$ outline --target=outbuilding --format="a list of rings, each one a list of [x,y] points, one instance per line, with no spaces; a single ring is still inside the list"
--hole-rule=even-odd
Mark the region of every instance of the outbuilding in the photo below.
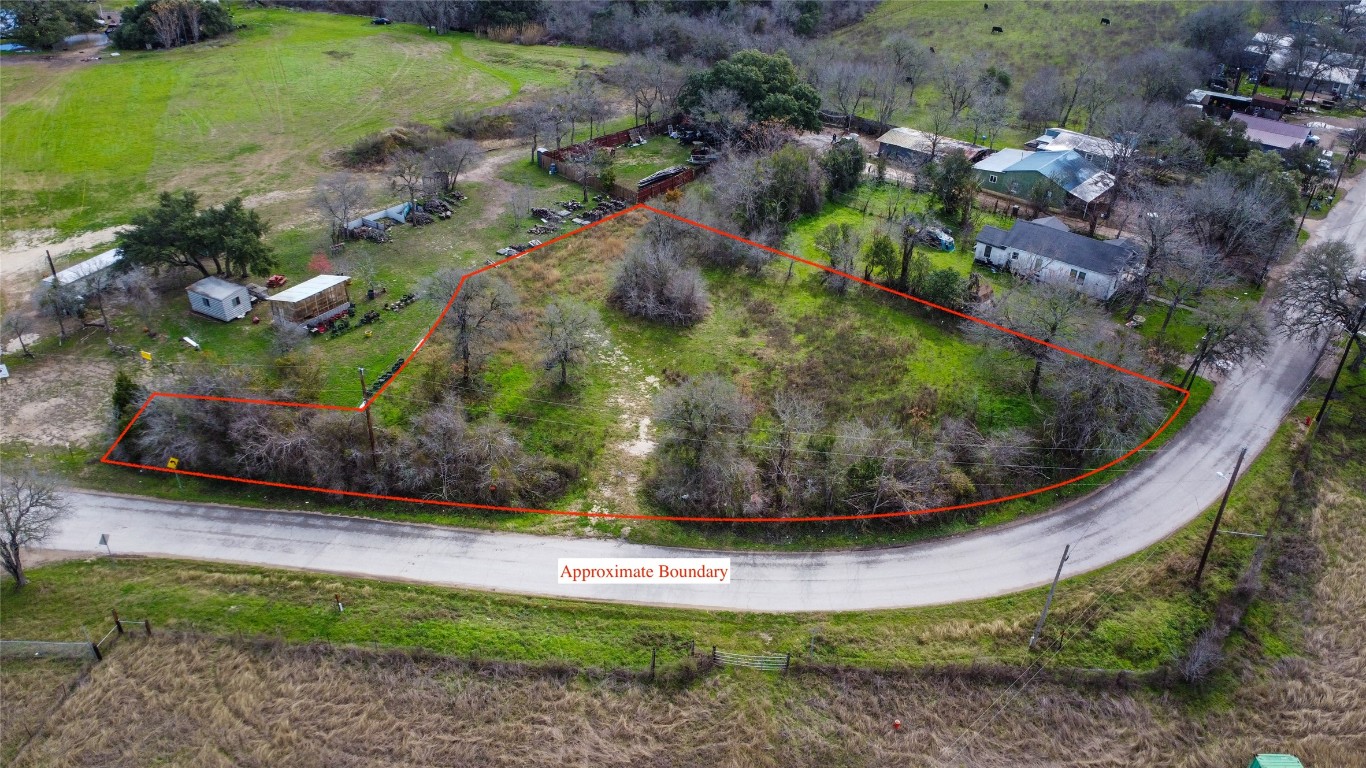
[[[273,318],[277,322],[307,325],[329,319],[345,311],[351,307],[347,286],[350,277],[342,275],[319,275],[276,294],[268,298]]]
[[[1045,199],[1050,207],[1073,207],[1089,212],[1093,204],[1105,202],[1115,183],[1114,176],[1089,162],[1078,152],[1073,150],[1032,152],[1014,149],[1005,149],[973,165],[982,190],[1019,199],[1028,199],[1032,188],[1041,183]]]
[[[42,279],[43,283],[50,288],[55,284],[68,287],[78,286],[84,282],[109,271],[122,259],[122,250],[116,248],[104,252],[95,256]]]
[[[913,167],[918,167],[950,152],[961,152],[971,162],[976,162],[991,151],[986,147],[944,136],[902,127],[895,127],[878,137],[878,155],[893,163]]]
[[[196,282],[186,288],[192,311],[226,322],[244,317],[250,311],[251,299],[246,287],[211,275]]]

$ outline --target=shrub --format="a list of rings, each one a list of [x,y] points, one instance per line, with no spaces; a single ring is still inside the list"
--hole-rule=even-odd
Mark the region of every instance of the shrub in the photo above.
[[[608,301],[613,306],[630,315],[678,326],[690,326],[702,320],[710,310],[710,304],[700,272],[694,267],[684,265],[675,247],[667,242],[638,245],[629,252],[619,267]]]
[[[437,130],[425,124],[411,123],[365,136],[358,140],[350,147],[343,151],[341,159],[346,166],[354,168],[373,168],[384,164],[396,153],[402,150],[411,150],[422,153],[444,142],[443,138]]]

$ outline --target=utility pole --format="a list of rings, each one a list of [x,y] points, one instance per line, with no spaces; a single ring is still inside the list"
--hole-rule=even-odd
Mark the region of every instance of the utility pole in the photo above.
[[[364,376],[364,367],[358,368],[362,399],[360,408],[365,414],[371,452],[372,468],[377,468],[377,450],[374,432],[371,412],[366,402],[367,396],[366,386]]]
[[[1348,329],[1352,332],[1348,339],[1338,365],[1333,376],[1320,408],[1315,418],[1315,424],[1322,420],[1335,389],[1341,373],[1351,349],[1353,342],[1360,343],[1358,336],[1366,319],[1366,303],[1364,303],[1358,315],[1355,323]]]
[[[1194,582],[1194,586],[1198,589],[1200,585],[1204,569],[1216,535],[1232,489],[1236,480],[1247,451],[1245,446],[1241,451],[1227,485],[1210,532],[1201,556]]]
[[[1048,615],[1063,566],[1069,558],[1070,544],[1065,545],[1064,552],[1060,560],[1057,571],[1047,596],[1045,606],[1032,635],[1029,641],[1029,648],[1033,649],[1043,630],[1047,615]]]

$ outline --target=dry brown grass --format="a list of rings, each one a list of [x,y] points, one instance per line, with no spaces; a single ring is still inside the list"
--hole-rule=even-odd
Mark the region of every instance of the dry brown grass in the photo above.
[[[87,665],[83,660],[43,658],[39,659],[6,659],[0,662],[0,762],[7,765],[21,748],[39,728]]]
[[[1366,766],[1366,632],[1366,565],[1354,554],[1366,551],[1366,501],[1332,486],[1319,507],[1321,540],[1334,541],[1334,555],[1317,591],[1318,621],[1306,634],[1307,657],[1247,671],[1228,709],[1194,708],[1169,695],[1113,690],[1082,690],[1036,679],[1025,691],[965,675],[929,672],[804,674],[781,679],[743,671],[722,672],[681,691],[669,691],[611,678],[512,668],[471,669],[466,662],[313,647],[263,646],[198,638],[164,638],[125,644],[63,705],[46,735],[32,744],[18,765],[351,766],[355,765],[620,766],[995,766],[1088,765],[1242,766],[1258,751],[1296,752],[1311,766]],[[898,717],[905,725],[899,734],[889,724]]]

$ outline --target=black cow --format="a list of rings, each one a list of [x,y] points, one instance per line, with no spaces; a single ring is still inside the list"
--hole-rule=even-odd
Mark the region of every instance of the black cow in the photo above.
[[[1104,18],[1104,16],[1101,20],[1101,24],[1107,26],[1111,25],[1111,20],[1108,18]]]
[[[992,34],[998,34],[1003,33],[1003,28],[999,26],[993,26],[991,30]]]

